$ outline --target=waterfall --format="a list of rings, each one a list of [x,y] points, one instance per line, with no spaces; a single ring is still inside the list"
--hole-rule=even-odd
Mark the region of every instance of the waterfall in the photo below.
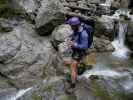
[[[128,55],[130,51],[126,46],[125,43],[125,38],[127,29],[127,25],[128,24],[119,22],[119,31],[117,37],[115,37],[114,41],[112,43],[113,47],[114,45],[115,51],[114,50],[113,55],[121,58],[128,58]]]

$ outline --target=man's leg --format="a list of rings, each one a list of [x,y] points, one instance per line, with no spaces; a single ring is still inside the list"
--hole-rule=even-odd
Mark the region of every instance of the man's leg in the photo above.
[[[71,78],[72,84],[75,84],[77,79],[77,68],[78,62],[75,60],[74,60],[71,65]]]

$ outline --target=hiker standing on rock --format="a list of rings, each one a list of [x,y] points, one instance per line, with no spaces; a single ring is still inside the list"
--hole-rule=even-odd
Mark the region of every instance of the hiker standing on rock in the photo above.
[[[92,41],[91,37],[93,36],[90,34],[93,30],[92,26],[88,25],[84,23],[83,22],[83,26],[81,23],[78,17],[72,17],[67,21],[67,25],[68,23],[71,27],[73,31],[73,32],[70,36],[71,39],[69,43],[69,49],[70,47],[73,51],[72,57],[73,59],[71,66],[71,81],[73,86],[75,86],[76,81],[77,77],[77,73],[78,67],[77,69],[78,64],[82,61],[82,59],[86,54],[86,52],[90,46]]]

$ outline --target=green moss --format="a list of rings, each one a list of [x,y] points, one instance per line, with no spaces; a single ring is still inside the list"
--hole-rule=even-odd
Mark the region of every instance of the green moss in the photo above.
[[[35,94],[32,95],[32,100],[43,100],[42,96]]]
[[[43,87],[43,91],[52,92],[52,90],[55,88],[51,85],[46,85],[48,86]]]

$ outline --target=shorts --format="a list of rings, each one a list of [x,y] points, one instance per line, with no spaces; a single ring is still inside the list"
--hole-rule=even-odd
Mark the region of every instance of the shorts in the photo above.
[[[73,49],[72,57],[74,60],[79,61],[83,59],[83,58],[86,54],[86,50]]]

